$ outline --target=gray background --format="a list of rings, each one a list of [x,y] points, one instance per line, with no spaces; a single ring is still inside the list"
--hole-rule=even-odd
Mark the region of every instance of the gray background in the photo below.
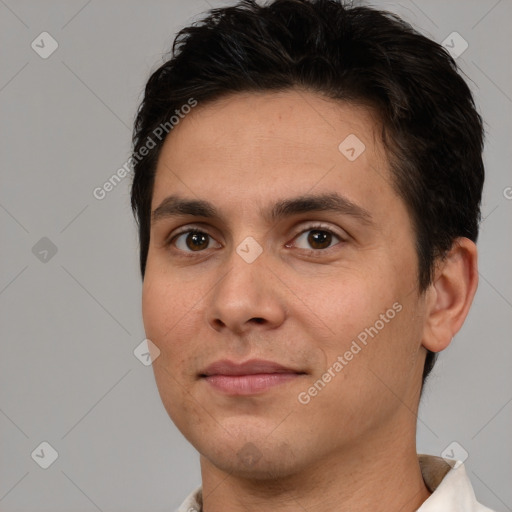
[[[0,0],[1,64],[0,68],[1,154],[0,218],[1,232],[0,312],[1,328],[0,384],[0,511],[172,511],[200,481],[198,457],[171,422],[160,402],[151,367],[142,365],[132,352],[145,337],[141,318],[137,236],[129,204],[129,176],[100,202],[91,193],[127,161],[130,148],[131,124],[149,73],[159,65],[177,30],[210,6],[226,5],[212,0],[162,1],[28,1]],[[511,190],[512,74],[510,63],[512,4],[509,0],[441,1],[404,0],[400,2],[377,1],[372,4],[396,12],[439,43],[456,30],[470,45],[457,60],[469,78],[487,129],[485,160],[487,169],[480,248],[480,286],[469,318],[449,349],[441,356],[424,396],[418,423],[418,451],[440,455],[454,440],[469,453],[466,466],[480,500],[500,512],[512,511],[512,447],[510,436],[512,420],[511,331],[512,286],[510,222],[512,210]],[[43,30],[50,33],[60,46],[45,60],[30,47]],[[48,469],[42,469],[30,455],[45,440],[60,454]],[[58,251],[53,256],[48,243],[49,238]]]

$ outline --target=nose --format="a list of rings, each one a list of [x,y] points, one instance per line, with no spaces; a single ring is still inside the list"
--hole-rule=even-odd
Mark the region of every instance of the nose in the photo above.
[[[207,320],[210,326],[218,332],[229,331],[238,335],[244,334],[251,329],[270,329],[278,327],[284,322],[286,316],[285,297],[279,287],[280,282],[269,268],[269,263],[263,253],[255,261],[248,263],[234,251],[226,265],[226,271],[224,277],[220,279],[213,289],[212,293],[208,295]]]

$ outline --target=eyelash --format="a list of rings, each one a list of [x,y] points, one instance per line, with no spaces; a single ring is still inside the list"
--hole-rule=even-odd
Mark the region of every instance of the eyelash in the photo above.
[[[320,256],[325,254],[333,248],[346,240],[345,238],[330,228],[320,224],[312,225],[298,232],[293,238],[293,241],[303,234],[309,231],[314,231],[316,230],[328,233],[339,239],[339,242],[324,249],[298,249],[307,255],[316,256]],[[213,239],[213,238],[205,229],[195,228],[188,228],[174,234],[165,244],[165,246],[171,246],[178,237],[184,234],[204,234]],[[185,257],[194,257],[198,254],[206,251],[184,251],[180,249],[175,249],[178,251]],[[290,247],[287,243],[286,247]]]

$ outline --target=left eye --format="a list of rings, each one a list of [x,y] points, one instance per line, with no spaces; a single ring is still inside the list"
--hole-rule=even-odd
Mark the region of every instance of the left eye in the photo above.
[[[321,228],[312,228],[305,231],[296,238],[294,243],[295,247],[299,241],[307,243],[311,247],[298,247],[306,250],[312,248],[318,250],[326,249],[332,246],[333,239],[337,239],[338,242],[341,242],[341,238],[331,231],[327,229]]]

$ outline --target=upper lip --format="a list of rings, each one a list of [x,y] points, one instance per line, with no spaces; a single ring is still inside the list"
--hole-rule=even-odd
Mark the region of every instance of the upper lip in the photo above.
[[[293,373],[302,374],[306,372],[287,367],[272,361],[257,359],[253,359],[242,363],[238,363],[228,360],[220,360],[213,363],[206,367],[200,374],[200,376],[225,375],[239,376],[240,375],[282,373]]]

